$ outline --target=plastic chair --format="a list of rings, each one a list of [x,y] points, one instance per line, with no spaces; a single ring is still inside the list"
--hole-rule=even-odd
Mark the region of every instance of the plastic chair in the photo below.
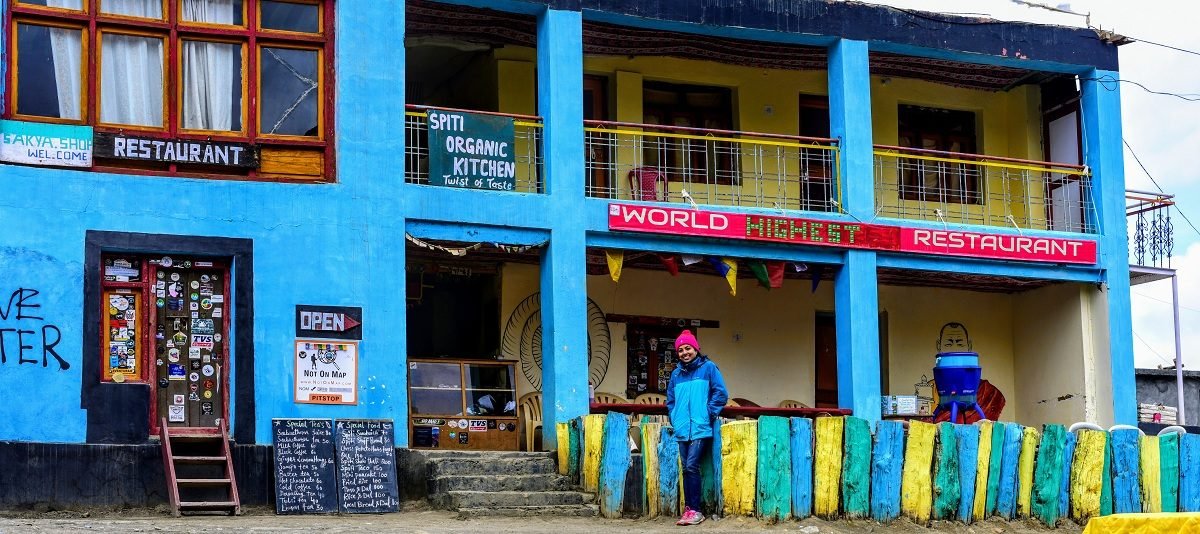
[[[668,197],[667,186],[667,179],[657,170],[650,167],[638,167],[629,171],[627,177],[630,184],[631,200],[658,201],[666,201]]]
[[[542,397],[541,393],[535,392],[521,396],[519,404],[521,417],[524,428],[526,447],[526,451],[534,451],[536,432],[543,424],[542,409]]]
[[[779,403],[777,407],[784,408],[809,408],[809,406],[801,402],[794,400],[787,399],[789,400],[784,400]]]
[[[666,395],[655,393],[644,393],[637,396],[634,400],[634,404],[666,404]]]
[[[601,404],[614,404],[627,403],[628,401],[622,397],[614,394],[602,392],[596,392],[594,395],[594,402]]]

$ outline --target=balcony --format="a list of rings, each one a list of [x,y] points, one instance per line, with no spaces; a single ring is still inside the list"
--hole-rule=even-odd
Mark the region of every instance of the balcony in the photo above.
[[[545,191],[542,168],[543,164],[543,125],[540,117],[534,116],[496,113],[479,111],[416,105],[406,105],[406,151],[405,182],[413,184],[429,184],[429,143],[428,114],[430,110],[467,113],[512,118],[514,128],[513,152],[516,166],[514,191],[528,193],[541,193]]]
[[[1129,237],[1129,260],[1132,286],[1170,277],[1175,272],[1171,265],[1174,243],[1174,230],[1169,209],[1175,204],[1173,195],[1133,190],[1126,190],[1126,212]]]
[[[1096,233],[1090,174],[1084,166],[968,154],[877,145],[874,152],[876,216],[964,224],[1083,233]]]
[[[762,133],[602,121],[585,121],[586,193],[590,197],[660,202],[689,200],[697,205],[750,207],[825,212],[839,211],[841,192],[838,160],[839,154],[835,140]]]

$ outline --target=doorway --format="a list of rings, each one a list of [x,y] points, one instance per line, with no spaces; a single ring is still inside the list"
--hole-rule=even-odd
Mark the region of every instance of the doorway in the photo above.
[[[838,388],[837,347],[835,314],[830,312],[817,312],[815,320],[815,393],[814,400],[816,408],[838,408]]]
[[[615,181],[612,176],[612,147],[615,140],[614,135],[600,132],[585,132],[586,147],[588,190],[609,198],[616,198]],[[608,106],[608,79],[594,75],[585,75],[583,87],[584,121],[609,121]]]

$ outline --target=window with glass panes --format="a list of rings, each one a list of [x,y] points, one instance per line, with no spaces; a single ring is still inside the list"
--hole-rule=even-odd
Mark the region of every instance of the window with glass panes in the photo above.
[[[332,162],[332,63],[331,58],[332,2],[328,0],[12,0],[10,25],[9,92],[5,117],[21,120],[93,125],[97,130],[175,139],[220,140],[256,143],[262,147],[264,162],[272,154],[315,154],[324,162]],[[138,162],[143,170],[189,173],[222,171],[174,164],[148,167]],[[119,166],[123,163],[99,161],[98,166]]]

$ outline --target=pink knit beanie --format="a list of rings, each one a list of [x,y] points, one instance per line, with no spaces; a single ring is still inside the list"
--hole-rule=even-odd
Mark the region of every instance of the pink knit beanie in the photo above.
[[[681,346],[686,344],[692,346],[699,353],[700,346],[695,336],[688,330],[684,330],[675,341],[675,348],[677,352]]]

